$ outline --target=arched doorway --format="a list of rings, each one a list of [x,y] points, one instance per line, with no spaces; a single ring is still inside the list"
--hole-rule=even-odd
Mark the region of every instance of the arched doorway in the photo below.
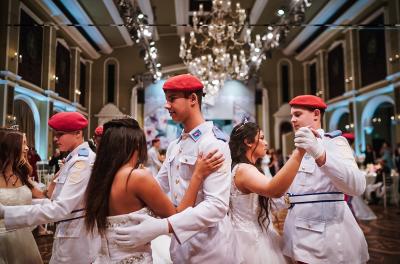
[[[392,146],[395,140],[394,139],[395,133],[394,131],[395,127],[393,123],[391,118],[394,114],[394,101],[392,97],[385,95],[381,95],[371,99],[364,108],[362,115],[362,124],[363,130],[361,135],[362,137],[362,150],[364,150],[367,143],[372,144],[375,151],[379,151],[380,148],[384,141],[388,142]]]
[[[346,127],[350,128],[350,119],[349,110],[347,107],[343,107],[335,110],[332,114],[329,120],[329,131],[339,130],[344,131],[348,131],[350,130]]]
[[[374,149],[378,154],[381,147],[384,142],[388,142],[393,147],[393,137],[395,133],[394,130],[395,128],[392,122],[391,118],[394,114],[394,107],[390,102],[386,102],[379,105],[374,113],[372,117],[371,123],[372,127],[372,133],[366,136],[366,142],[371,143]]]
[[[353,128],[353,124],[350,124],[350,117],[349,113],[343,113],[341,117],[340,117],[338,122],[337,129],[342,131],[343,132],[352,132]]]

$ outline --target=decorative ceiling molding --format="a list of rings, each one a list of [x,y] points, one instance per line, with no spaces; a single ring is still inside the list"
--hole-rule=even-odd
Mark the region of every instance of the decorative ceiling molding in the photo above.
[[[153,10],[151,5],[150,0],[136,0],[137,2],[141,11],[147,16],[148,24],[153,25],[154,23],[154,17]],[[159,39],[157,29],[156,27],[150,27],[151,30],[153,34],[153,38],[156,42]],[[131,0],[134,2],[135,0]]]
[[[90,17],[88,16],[86,12],[82,7],[77,0],[61,0],[62,4],[71,12],[72,16],[76,19],[79,24],[84,25],[92,25],[94,24]],[[82,26],[82,28],[96,44],[104,54],[110,54],[113,50],[96,26]]]
[[[331,39],[335,35],[339,32],[336,28],[328,28],[312,42],[300,53],[295,57],[297,60],[302,61],[306,60]],[[348,25],[352,23],[355,18],[356,18],[372,5],[375,3],[375,0],[359,0],[337,19],[331,24],[342,25]]]
[[[71,22],[61,11],[51,0],[35,0],[39,7],[43,9],[45,13],[47,13],[59,27],[65,33],[76,42],[89,57],[91,59],[96,59],[100,57],[100,55],[81,33],[74,27],[62,26],[66,24],[71,24]]]
[[[189,22],[189,7],[188,2],[190,1],[184,0],[175,0],[175,6],[176,24],[179,25],[188,24]],[[185,35],[186,30],[185,27],[181,26],[177,26],[177,33],[180,37],[181,36]]]
[[[334,1],[329,1],[323,8],[308,24],[324,24],[336,11],[340,9],[342,5],[346,3],[347,0],[338,0]],[[283,51],[285,55],[289,56],[293,54],[297,48],[316,32],[320,28],[316,27],[309,26],[304,28],[290,43]]]
[[[251,10],[250,15],[250,24],[257,24],[257,23],[263,12],[269,0],[256,0]]]
[[[115,24],[119,25],[124,24],[122,19],[117,8],[116,8],[115,4],[113,0],[103,0],[103,2],[104,4]],[[118,29],[127,46],[132,46],[133,44],[133,42],[130,36],[128,31],[127,31],[126,27],[122,26],[117,26]],[[114,48],[124,47],[123,46],[115,47],[114,45]]]

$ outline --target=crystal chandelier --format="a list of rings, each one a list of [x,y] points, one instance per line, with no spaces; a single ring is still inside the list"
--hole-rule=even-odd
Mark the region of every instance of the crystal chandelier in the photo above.
[[[240,3],[237,2],[235,12],[231,7],[231,1],[214,0],[212,3],[212,8],[211,12],[203,12],[203,4],[200,4],[198,12],[193,12],[193,25],[188,42],[183,35],[181,38],[180,51],[179,56],[187,67],[189,72],[195,75],[201,79],[204,85],[206,94],[204,101],[209,104],[213,104],[215,96],[224,84],[225,80],[229,79],[244,80],[248,79],[251,72],[258,69],[261,63],[265,58],[263,51],[263,44],[260,35],[256,35],[255,40],[251,40],[251,30],[246,24],[246,11],[240,7]]]

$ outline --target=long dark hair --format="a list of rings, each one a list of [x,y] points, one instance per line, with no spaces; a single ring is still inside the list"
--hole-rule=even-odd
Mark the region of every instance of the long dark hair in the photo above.
[[[247,158],[245,154],[248,148],[245,142],[250,143],[254,143],[256,135],[260,136],[260,130],[259,126],[255,123],[251,122],[242,122],[234,127],[231,133],[230,138],[229,145],[231,154],[232,162],[232,168],[240,163],[245,163],[254,165],[260,172],[262,172],[259,161],[254,164]],[[268,208],[269,198],[264,196],[258,195],[258,200],[260,208],[258,215],[258,223],[263,231],[263,229],[267,230],[269,223],[268,212]],[[257,143],[256,148],[252,151],[254,152],[257,147],[259,143],[259,138],[256,138]]]
[[[7,166],[11,166],[13,174],[19,178],[23,185],[27,185],[32,190],[33,186],[29,181],[29,177],[32,171],[32,169],[25,157],[22,156],[23,133],[15,130],[4,128],[0,128],[0,173],[2,173],[5,180],[7,182],[5,173]]]
[[[131,118],[125,118],[123,119],[115,119],[104,124],[104,130],[101,142],[98,148],[94,165],[85,195],[86,213],[85,223],[88,230],[93,232],[96,225],[100,234],[104,234],[106,227],[106,220],[109,210],[109,199],[111,188],[115,175],[120,168],[130,160],[134,152],[138,151],[138,160],[136,167],[143,163],[147,160],[147,149],[145,136],[137,121]]]

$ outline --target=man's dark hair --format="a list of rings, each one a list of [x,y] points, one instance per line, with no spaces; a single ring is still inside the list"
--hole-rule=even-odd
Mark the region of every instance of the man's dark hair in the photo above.
[[[201,110],[202,100],[202,99],[205,94],[203,91],[204,90],[196,90],[198,91],[188,92],[184,92],[184,94],[185,98],[189,98],[192,93],[196,94],[196,97],[197,95],[200,110]]]

